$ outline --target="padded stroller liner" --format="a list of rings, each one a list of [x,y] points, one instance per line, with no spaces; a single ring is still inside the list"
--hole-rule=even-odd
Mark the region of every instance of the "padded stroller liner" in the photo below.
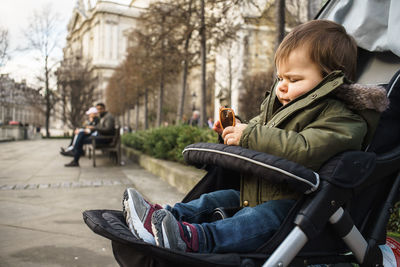
[[[196,253],[181,252],[159,247],[136,239],[131,233],[125,222],[122,211],[113,210],[92,210],[83,212],[83,219],[92,231],[112,241],[113,252],[115,258],[121,266],[197,266],[201,267],[212,266],[240,266],[246,258],[250,258],[260,265],[268,258],[269,252],[274,250],[282,241],[285,237],[284,233],[288,231],[284,230],[293,228],[293,217],[297,212],[298,208],[303,202],[299,201],[285,220],[280,229],[270,240],[267,245],[262,247],[255,253],[200,254]],[[313,258],[316,263],[318,258],[324,258],[328,259],[333,256],[338,260],[337,253],[345,251],[341,248],[341,240],[337,239],[337,242],[326,242],[325,236],[333,237],[325,232],[324,232],[318,245],[314,245],[304,250],[294,262],[303,263],[304,257]],[[322,249],[324,244],[330,243],[329,248],[325,247],[325,253]],[[315,248],[319,248],[319,252],[316,252]]]
[[[294,190],[307,194],[311,193],[317,190],[321,179],[327,180],[331,183],[344,188],[354,188],[360,185],[369,177],[375,166],[376,154],[360,151],[348,151],[338,154],[323,165],[319,171],[319,174],[297,163],[269,154],[255,151],[236,146],[228,146],[223,144],[203,143],[196,143],[186,147],[183,152],[184,158],[187,163],[198,167],[202,165],[216,165],[234,172],[248,174],[262,178],[277,183],[286,183]]]
[[[236,146],[228,146],[223,144],[203,143],[195,143],[187,146],[182,152],[185,160],[187,163],[198,167],[204,165],[216,165],[239,173],[243,173],[263,178],[271,181],[275,183],[286,183],[294,190],[307,194],[313,192],[318,188],[320,180],[317,173],[301,165],[286,159],[261,152],[251,150]]]
[[[125,220],[121,211],[111,210],[91,210],[83,212],[83,218],[86,224],[96,233],[108,239],[112,240],[114,255],[118,262],[124,266],[153,266],[148,264],[152,261],[159,266],[209,266],[236,266],[240,265],[240,255],[236,253],[222,254],[205,254],[182,252],[172,250],[159,247],[139,240],[134,237],[126,225]],[[163,259],[163,261],[157,262],[157,258]],[[180,264],[175,264],[178,257]],[[126,254],[131,254],[127,258]],[[129,262],[123,262],[128,260],[129,258]],[[171,265],[167,264],[171,261]]]

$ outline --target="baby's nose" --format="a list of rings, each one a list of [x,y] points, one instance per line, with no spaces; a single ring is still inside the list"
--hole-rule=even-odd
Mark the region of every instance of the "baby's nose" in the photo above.
[[[280,81],[277,86],[277,89],[282,92],[286,92],[287,90],[287,85],[284,81]]]

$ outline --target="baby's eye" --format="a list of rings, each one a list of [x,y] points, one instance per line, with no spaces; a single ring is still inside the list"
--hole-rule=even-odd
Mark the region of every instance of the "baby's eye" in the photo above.
[[[277,76],[276,77],[277,81],[279,81],[279,82],[283,80],[281,77]]]
[[[288,80],[292,83],[294,83],[300,80],[298,79],[292,78]]]

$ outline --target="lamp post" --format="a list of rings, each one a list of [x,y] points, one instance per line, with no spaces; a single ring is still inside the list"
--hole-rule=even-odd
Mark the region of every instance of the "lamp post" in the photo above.
[[[196,101],[197,97],[196,92],[192,92],[191,97],[192,95],[192,111],[196,110]]]

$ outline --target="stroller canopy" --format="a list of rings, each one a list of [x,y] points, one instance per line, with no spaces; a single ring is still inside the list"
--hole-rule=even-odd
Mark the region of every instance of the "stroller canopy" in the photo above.
[[[359,47],[372,52],[374,51],[378,52],[389,51],[400,57],[400,42],[397,37],[400,36],[400,28],[398,24],[400,21],[400,1],[396,0],[342,0],[340,1],[334,1],[324,9],[320,15],[325,19],[332,20],[343,25],[346,29],[356,40]]]
[[[343,25],[346,29],[348,33],[354,37],[359,48],[357,75],[356,82],[363,84],[378,84],[385,85],[400,68],[400,42],[397,37],[400,36],[400,27],[394,25],[400,21],[400,1],[396,0],[329,0],[317,16],[317,19],[326,19],[331,20]]]

